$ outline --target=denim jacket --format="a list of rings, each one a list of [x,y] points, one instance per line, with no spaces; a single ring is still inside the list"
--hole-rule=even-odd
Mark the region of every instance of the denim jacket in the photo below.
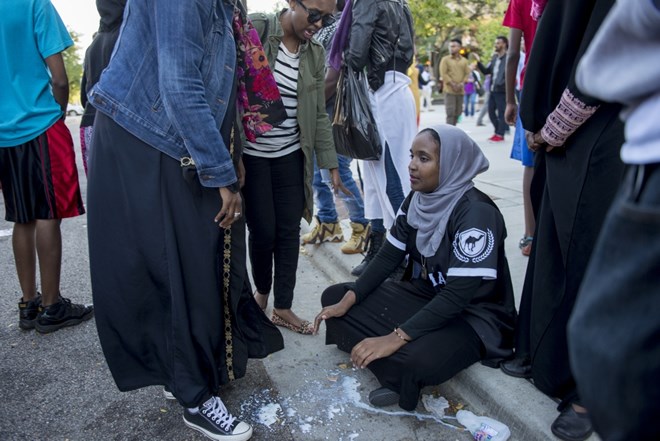
[[[228,149],[221,136],[220,128],[228,108],[235,73],[236,51],[232,28],[233,7],[222,0],[130,0],[126,7],[123,26],[109,65],[88,95],[90,103],[135,136],[174,159],[190,157],[194,160],[201,184],[206,187],[224,187],[234,183],[237,179]]]

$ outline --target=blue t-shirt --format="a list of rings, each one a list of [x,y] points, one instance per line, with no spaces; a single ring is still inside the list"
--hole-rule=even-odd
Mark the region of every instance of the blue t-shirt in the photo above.
[[[48,57],[61,52],[73,44],[68,32],[57,12],[49,0],[1,0],[0,6],[0,147],[11,147],[20,145],[36,138],[57,121],[62,115],[62,111],[52,94],[50,73],[45,62]]]

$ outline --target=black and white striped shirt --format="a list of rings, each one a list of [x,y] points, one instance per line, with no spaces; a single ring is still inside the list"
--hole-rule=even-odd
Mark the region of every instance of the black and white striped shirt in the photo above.
[[[297,86],[299,66],[299,54],[294,54],[288,51],[283,43],[280,43],[274,70],[274,76],[287,113],[287,119],[279,125],[257,138],[255,142],[246,142],[243,153],[249,155],[272,158],[281,157],[301,148],[300,143],[300,131],[297,118]]]

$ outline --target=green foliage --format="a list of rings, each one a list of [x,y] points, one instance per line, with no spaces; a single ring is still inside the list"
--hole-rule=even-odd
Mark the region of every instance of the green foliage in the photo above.
[[[432,58],[428,51],[435,52],[437,56],[445,55],[447,51],[447,42],[453,38],[460,38],[469,45],[467,49],[478,48],[481,53],[489,54],[495,36],[506,31],[496,30],[496,25],[501,22],[503,14],[508,4],[508,0],[408,0],[414,20],[418,52],[422,58]],[[482,32],[482,26],[487,26],[488,32]]]
[[[483,19],[473,33],[476,41],[478,44],[474,48],[481,57],[485,65],[489,59],[490,59],[494,50],[494,44],[497,37],[501,35],[508,37],[509,29],[501,25],[502,20],[498,17],[498,18]]]
[[[80,47],[78,44],[81,36],[75,31],[69,30],[70,35],[74,43],[74,45],[65,50],[62,54],[69,82],[69,102],[80,102],[80,86],[83,73],[83,67],[81,58],[79,54]]]

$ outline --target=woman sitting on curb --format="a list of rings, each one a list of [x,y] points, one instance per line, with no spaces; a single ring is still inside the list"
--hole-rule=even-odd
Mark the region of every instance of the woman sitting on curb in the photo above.
[[[383,387],[370,392],[369,400],[374,407],[398,403],[403,409],[414,410],[423,386],[440,384],[477,361],[486,359],[497,360],[511,356],[516,313],[509,270],[504,249],[506,231],[502,215],[489,197],[475,188],[472,179],[488,169],[488,162],[475,142],[461,130],[451,126],[442,125],[431,129],[422,130],[414,139],[409,167],[412,191],[403,204],[380,252],[355,283],[330,286],[322,295],[323,308],[316,318],[314,328],[317,333],[321,320],[327,320],[326,344],[335,344],[342,350],[349,352],[355,367],[371,369]],[[411,263],[402,282],[385,280],[407,255]]]

